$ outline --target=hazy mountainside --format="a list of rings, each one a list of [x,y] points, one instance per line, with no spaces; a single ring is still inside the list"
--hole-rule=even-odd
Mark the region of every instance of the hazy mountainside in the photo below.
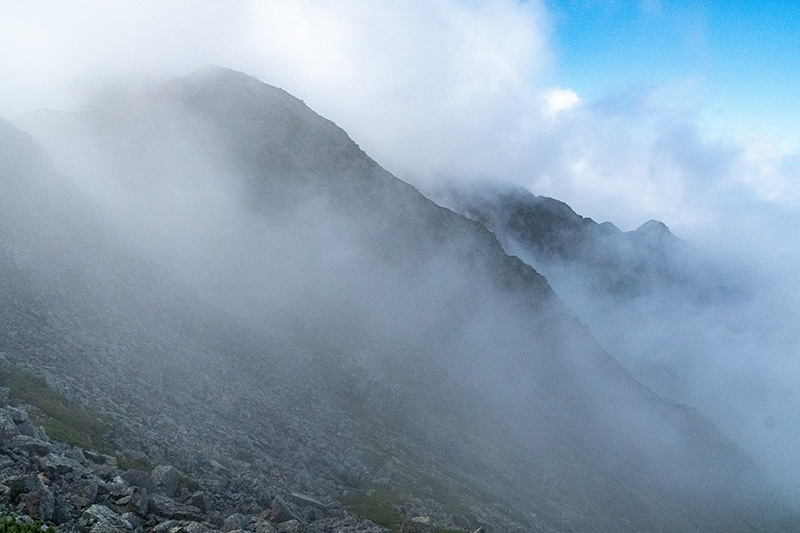
[[[789,528],[784,513],[752,462],[706,420],[689,408],[664,401],[636,381],[606,354],[534,269],[508,254],[482,225],[434,204],[370,160],[341,130],[286,93],[232,70],[208,69],[140,94],[112,94],[75,113],[40,112],[20,121],[44,147],[2,122],[0,229],[3,248],[0,323],[5,374],[21,368],[43,377],[59,393],[108,417],[107,445],[122,458],[172,464],[196,481],[207,500],[201,513],[173,513],[171,518],[218,530],[232,512],[246,516],[249,529],[365,531],[341,507],[367,515],[378,493],[396,505],[387,523],[419,514],[431,516],[438,527],[506,531],[740,531]],[[170,517],[157,497],[133,509],[129,500],[102,500],[113,511],[150,528]],[[275,510],[295,490],[324,502],[323,509],[290,516]],[[71,498],[46,519],[72,524],[85,510]],[[174,493],[173,504],[191,506],[195,495]],[[22,505],[19,493],[3,505]]]
[[[792,314],[782,307],[778,293],[786,289],[762,278],[759,271],[728,258],[723,260],[672,235],[664,224],[653,220],[630,232],[623,232],[609,223],[600,224],[579,215],[562,202],[508,186],[485,184],[466,187],[453,185],[429,192],[439,203],[480,222],[496,234],[506,250],[542,271],[556,292],[587,325],[603,346],[640,380],[665,398],[697,407],[728,433],[791,491],[797,494],[797,466],[786,462],[786,450],[793,448],[798,436],[796,385],[790,375],[787,385],[779,384],[768,369],[773,362],[796,355]]]
[[[623,232],[609,222],[599,223],[575,213],[568,205],[555,199],[535,195],[522,188],[485,184],[460,187],[454,185],[436,190],[429,194],[441,204],[483,224],[500,238],[505,248],[554,275],[560,274],[559,270],[574,269],[589,290],[623,299],[634,297],[665,288],[690,292],[699,300],[742,296],[736,293],[743,288],[735,285],[729,273],[713,268],[709,260],[703,258],[671,233],[661,221],[650,220],[634,231]]]
[[[438,202],[483,224],[498,236],[505,250],[521,258],[545,274],[558,293],[600,339],[602,344],[640,379],[660,393],[678,401],[692,403],[698,401],[685,388],[696,379],[687,369],[703,357],[704,346],[691,347],[693,339],[682,345],[678,339],[692,337],[691,327],[707,328],[712,323],[723,324],[731,310],[748,302],[752,291],[746,282],[748,274],[717,262],[674,236],[662,222],[650,220],[634,231],[623,232],[610,223],[599,223],[577,214],[567,205],[555,199],[533,195],[525,189],[486,184],[467,187],[446,187],[430,193]],[[714,318],[712,310],[722,315]]]

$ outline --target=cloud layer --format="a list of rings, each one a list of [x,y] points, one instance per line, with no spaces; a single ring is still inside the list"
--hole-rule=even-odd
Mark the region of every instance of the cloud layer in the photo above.
[[[359,1],[241,1],[231,2],[119,2],[99,4],[81,1],[57,5],[36,1],[3,7],[0,29],[8,38],[0,56],[7,96],[0,112],[4,117],[33,107],[69,107],[79,104],[83,93],[118,76],[128,80],[143,73],[157,77],[177,75],[214,63],[244,70],[269,83],[282,86],[346,129],[369,154],[402,178],[419,183],[442,177],[510,181],[564,200],[583,213],[630,229],[652,217],[686,233],[718,223],[726,214],[751,202],[795,209],[800,202],[797,184],[798,156],[782,154],[763,140],[709,139],[699,118],[698,89],[691,81],[676,80],[670,85],[639,87],[600,100],[584,101],[568,87],[556,87],[558,64],[553,45],[551,16],[541,2],[501,0],[486,3],[440,0],[421,6],[416,2],[367,3]]]

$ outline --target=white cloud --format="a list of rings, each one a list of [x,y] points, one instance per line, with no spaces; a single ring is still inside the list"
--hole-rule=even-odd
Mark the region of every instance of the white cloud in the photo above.
[[[390,170],[413,182],[422,183],[441,177],[511,181],[567,201],[581,213],[631,229],[651,218],[662,219],[686,235],[718,222],[726,211],[721,192],[731,200],[752,194],[778,202],[788,198],[784,165],[773,158],[760,156],[741,143],[708,139],[702,132],[698,81],[689,79],[639,89],[593,102],[583,100],[569,87],[553,87],[549,18],[541,3],[501,1],[481,4],[451,0],[439,0],[422,7],[410,1],[371,5],[361,2],[259,2],[255,6],[252,72],[301,96],[314,108],[343,126],[366,151]],[[642,7],[657,13],[659,3],[645,2]]]
[[[342,125],[368,152],[388,168],[404,175],[428,176],[445,170],[466,173],[481,172],[484,160],[500,147],[497,142],[488,142],[495,134],[506,137],[506,122],[514,119],[532,86],[536,86],[551,66],[547,16],[540,3],[500,0],[484,3],[443,0],[426,3],[423,9],[415,2],[368,3],[353,0],[345,1],[257,2],[253,27],[255,52],[263,66],[253,65],[262,78],[301,95],[313,107]]]
[[[158,75],[174,75],[206,64],[231,60],[248,23],[248,4],[244,2],[223,2],[178,0],[169,2],[144,1],[140,2],[124,1],[97,2],[85,0],[53,3],[42,0],[30,0],[25,2],[4,2],[0,7],[0,32],[4,37],[0,44],[0,70],[6,98],[0,105],[0,114],[11,114],[37,107],[71,107],[78,103],[89,83],[99,76],[129,75],[145,72]]]
[[[571,109],[580,104],[582,100],[575,92],[569,89],[565,89],[556,87],[545,91],[541,95],[544,101],[546,114],[551,117],[555,117],[561,111]]]
[[[798,156],[775,150],[769,144],[740,139],[710,140],[702,128],[697,80],[679,80],[671,84],[642,88],[596,101],[584,100],[568,87],[554,87],[549,15],[541,2],[437,0],[423,4],[409,0],[366,2],[355,0],[242,0],[226,2],[82,1],[55,3],[32,0],[0,6],[0,77],[5,91],[0,114],[6,116],[33,106],[71,107],[100,75],[129,75],[148,70],[158,76],[179,75],[213,62],[246,71],[269,83],[282,86],[346,129],[371,156],[403,178],[419,182],[443,176],[451,178],[486,178],[514,182],[568,202],[580,213],[630,229],[650,218],[659,218],[686,234],[723,219],[734,202],[738,210],[774,205],[796,209],[800,203]],[[659,2],[642,2],[643,10],[657,14]]]
[[[420,182],[438,177],[498,179],[528,186],[536,193],[560,197],[581,213],[631,229],[649,218],[659,218],[686,234],[721,223],[727,212],[776,206],[787,210],[800,208],[799,157],[760,140],[739,137],[711,140],[704,130],[696,80],[684,80],[591,101],[582,100],[571,88],[554,86],[549,16],[541,2],[436,0],[423,5],[409,0],[377,3],[354,0],[245,0],[226,2],[48,2],[34,0],[0,6],[0,76],[5,90],[0,115],[6,116],[33,106],[71,107],[98,77],[149,71],[161,76],[182,74],[212,62],[241,69],[305,99],[312,108],[343,126],[370,155],[405,179]],[[642,2],[644,11],[658,12],[659,2]]]

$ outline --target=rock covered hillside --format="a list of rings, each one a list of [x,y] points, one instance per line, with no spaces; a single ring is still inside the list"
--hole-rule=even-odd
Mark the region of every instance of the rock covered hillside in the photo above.
[[[481,225],[434,204],[365,155],[342,131],[291,96],[240,73],[213,67],[140,93],[113,93],[76,112],[39,112],[20,119],[17,128],[1,123],[0,272],[0,347],[9,399],[50,432],[28,436],[40,443],[27,450],[7,422],[5,509],[73,528],[287,531],[367,531],[374,527],[356,516],[369,518],[388,528],[510,531],[738,531],[790,528],[789,520],[751,461],[706,420],[688,407],[667,403],[632,378],[605,353],[535,270],[505,253],[493,235]],[[20,378],[50,392],[29,398],[19,391]],[[79,499],[65,479],[80,481],[95,497]],[[184,481],[164,487],[164,471]],[[24,424],[23,412],[10,410],[7,418]],[[53,499],[52,513],[31,502]],[[50,405],[35,405],[44,396],[54,398]]]

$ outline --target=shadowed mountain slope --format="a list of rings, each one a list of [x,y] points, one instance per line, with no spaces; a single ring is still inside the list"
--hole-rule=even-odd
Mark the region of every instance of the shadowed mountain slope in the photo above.
[[[282,495],[297,491],[365,513],[362,500],[386,493],[401,515],[428,514],[439,527],[471,529],[483,525],[496,531],[743,531],[785,527],[783,512],[751,461],[705,419],[689,408],[666,402],[636,381],[606,354],[534,269],[508,254],[482,225],[435,204],[370,160],[341,130],[286,93],[240,73],[214,67],[139,94],[112,94],[75,113],[40,112],[20,121],[44,147],[3,122],[2,189],[0,228],[4,249],[0,347],[9,365],[38,374],[66,397],[104,413],[113,422],[109,442],[120,453],[178,466],[213,496],[205,527],[218,527],[227,514],[259,515]],[[319,520],[304,517],[309,531],[325,531]]]
[[[556,276],[566,269],[574,269],[591,291],[624,299],[644,295],[654,290],[672,289],[693,292],[698,301],[736,296],[740,288],[732,285],[730,273],[713,268],[710,262],[672,234],[667,226],[660,221],[650,220],[634,231],[624,232],[609,222],[599,223],[575,213],[568,205],[556,199],[535,195],[522,188],[501,185],[484,184],[460,187],[455,185],[438,189],[429,193],[437,202],[483,224],[498,236],[506,249]]]
[[[766,435],[763,419],[773,400],[742,392],[765,388],[763,353],[782,354],[782,330],[791,327],[783,324],[778,330],[775,323],[788,319],[768,295],[775,289],[755,271],[731,260],[722,260],[675,237],[663,223],[651,220],[634,231],[622,232],[610,223],[599,224],[574,212],[568,205],[553,199],[534,195],[524,189],[486,184],[467,187],[449,186],[430,193],[439,203],[482,223],[496,235],[507,252],[518,256],[544,274],[559,296],[580,316],[605,348],[638,378],[666,398],[697,406],[733,432],[756,453],[778,458],[791,436]],[[751,367],[746,369],[742,361],[751,361]],[[730,369],[734,360],[740,369]]]

